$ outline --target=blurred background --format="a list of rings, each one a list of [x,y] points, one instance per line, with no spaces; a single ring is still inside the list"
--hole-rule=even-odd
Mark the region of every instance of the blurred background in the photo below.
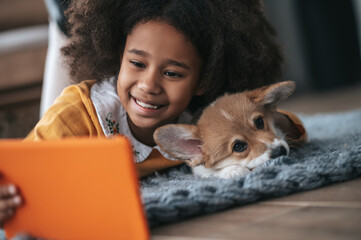
[[[267,16],[278,32],[278,41],[283,50],[286,62],[284,69],[284,80],[294,80],[297,84],[297,91],[282,107],[297,113],[306,114],[347,111],[361,107],[361,0],[264,0]],[[20,138],[25,137],[39,119],[39,112],[48,42],[48,12],[43,0],[0,0],[0,138]]]

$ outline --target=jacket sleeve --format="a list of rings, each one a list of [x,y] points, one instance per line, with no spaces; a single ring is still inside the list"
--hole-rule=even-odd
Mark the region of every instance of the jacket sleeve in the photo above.
[[[89,96],[89,88],[93,85],[88,82],[77,85],[73,85],[65,89],[60,96],[56,99],[54,103],[44,115],[25,139],[32,141],[50,139],[58,139],[67,137],[84,136],[102,136],[104,135],[98,120],[96,113]]]

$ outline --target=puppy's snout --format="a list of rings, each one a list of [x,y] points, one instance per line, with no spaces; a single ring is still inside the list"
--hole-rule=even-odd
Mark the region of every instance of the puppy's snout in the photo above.
[[[276,148],[272,150],[270,158],[271,156],[272,160],[274,158],[281,157],[279,156],[287,155],[287,151],[285,147],[283,146],[280,146],[276,147]]]

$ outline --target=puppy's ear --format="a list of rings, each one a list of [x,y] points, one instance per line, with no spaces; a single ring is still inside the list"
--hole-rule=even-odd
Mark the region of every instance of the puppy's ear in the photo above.
[[[191,166],[195,166],[202,163],[202,152],[200,147],[202,144],[202,142],[198,135],[198,127],[194,125],[176,124],[169,124],[159,128],[155,131],[153,136],[155,141],[161,148],[163,150],[173,157],[184,160],[189,160],[188,164]]]
[[[258,103],[264,105],[268,105],[275,106],[279,104],[282,101],[286,99],[294,92],[295,88],[295,83],[291,81],[284,81],[260,88],[256,89],[252,91],[248,92],[248,96],[253,102]]]

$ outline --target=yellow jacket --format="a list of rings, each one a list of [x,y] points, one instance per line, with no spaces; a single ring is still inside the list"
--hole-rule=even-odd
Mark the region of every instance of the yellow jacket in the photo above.
[[[90,97],[90,90],[96,81],[93,80],[89,80],[66,88],[44,115],[34,128],[25,139],[27,141],[33,141],[51,139],[56,139],[79,136],[100,137],[105,137],[94,106]],[[136,164],[137,169],[140,177],[145,176],[149,174],[169,167],[178,165],[184,161],[174,161],[166,159],[158,150],[154,149],[145,161]],[[280,110],[280,112],[287,116],[297,127],[301,131],[302,136],[294,141],[300,143],[305,141],[306,137],[306,133],[300,120],[294,114]]]

